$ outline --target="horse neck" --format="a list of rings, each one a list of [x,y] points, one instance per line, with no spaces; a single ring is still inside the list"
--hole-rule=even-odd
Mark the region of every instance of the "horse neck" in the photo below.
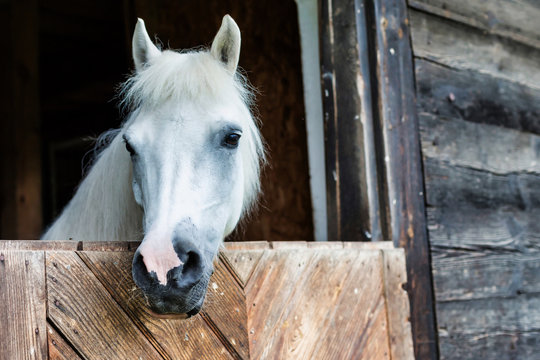
[[[132,178],[131,171],[131,162],[128,154],[123,147],[120,131],[114,138],[109,146],[101,153],[90,171],[80,185],[75,195],[56,221],[42,238],[53,240],[64,239],[102,241],[125,240],[137,240],[142,238],[142,212],[134,199],[131,184]]]

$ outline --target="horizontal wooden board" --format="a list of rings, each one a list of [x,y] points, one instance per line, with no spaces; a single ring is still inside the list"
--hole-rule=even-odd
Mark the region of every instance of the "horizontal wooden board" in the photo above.
[[[507,297],[530,293],[540,293],[540,251],[530,253],[510,252],[500,253],[488,250],[469,250],[448,246],[443,249],[438,245],[434,253],[432,265],[436,300],[440,302],[458,300],[482,299],[494,297]]]
[[[471,335],[449,335],[442,331],[439,333],[440,345],[440,352],[441,360],[450,359],[470,360],[487,359],[514,359],[518,360],[531,359],[536,360],[540,346],[540,331],[522,332],[508,332],[482,333]]]
[[[540,331],[540,294],[525,294],[507,298],[496,298],[462,301],[440,302],[437,307],[438,313],[438,327],[451,334],[459,335],[508,332],[523,332]]]
[[[450,119],[460,119],[472,122],[495,125],[540,135],[540,89],[531,87],[484,73],[475,71],[455,69],[422,59],[416,59],[415,65],[418,113],[428,113]]]
[[[457,166],[445,161],[441,161],[427,157],[424,162],[424,167],[426,182],[426,199],[428,206],[436,207],[440,206],[448,208],[461,204],[468,204],[472,210],[488,210],[494,207],[500,207],[507,206],[532,212],[540,210],[540,175],[524,172],[514,172],[500,175],[467,167]]]
[[[457,166],[470,168],[500,175],[512,173],[519,173],[540,175],[540,136],[490,125],[474,123],[458,119],[446,119],[442,117],[424,113],[420,115],[420,127],[423,156],[445,162],[449,166]]]
[[[413,51],[415,56],[433,61],[455,69],[472,70],[488,74],[536,88],[540,88],[540,74],[539,70],[540,56],[540,49],[535,48],[487,34],[481,30],[436,16],[410,9],[409,14],[410,19]]]
[[[501,35],[526,44],[540,48],[540,27],[537,20],[540,18],[540,2],[533,0],[522,0],[514,1],[502,0],[480,1],[456,0],[449,1],[441,0],[409,0],[408,3],[413,8],[431,13],[470,25],[477,27],[492,34]]]

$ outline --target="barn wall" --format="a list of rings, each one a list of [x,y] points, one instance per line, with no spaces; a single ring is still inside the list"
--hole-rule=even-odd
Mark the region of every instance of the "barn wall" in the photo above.
[[[508,2],[491,0],[482,2],[427,0],[409,0],[409,13],[415,64],[416,86],[426,189],[428,227],[432,258],[440,353],[442,359],[533,359],[540,351],[540,144],[540,29],[538,23],[540,4],[532,1]]]

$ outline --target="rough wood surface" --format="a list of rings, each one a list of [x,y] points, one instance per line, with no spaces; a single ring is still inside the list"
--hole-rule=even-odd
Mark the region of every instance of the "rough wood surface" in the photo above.
[[[232,358],[214,333],[200,316],[195,317],[186,321],[181,318],[163,319],[156,318],[149,310],[141,292],[133,282],[131,276],[132,252],[81,252],[80,256],[111,295],[127,314],[131,320],[158,350],[165,359],[227,359]]]
[[[55,329],[49,324],[47,324],[48,346],[48,358],[51,360],[79,360],[81,359],[77,353],[73,349]]]
[[[540,89],[540,74],[537,69],[540,62],[540,49],[530,47],[508,40],[502,39],[497,36],[490,36],[479,30],[462,24],[411,9],[410,16],[413,48],[415,56],[433,61],[452,68],[473,70]],[[536,22],[536,18],[531,18],[530,22]]]
[[[44,251],[12,251],[0,250],[0,359],[47,359],[46,303],[46,292],[44,258]]]
[[[540,147],[540,135],[526,133],[515,130],[490,125],[474,123],[454,118],[450,119],[425,113],[420,115],[420,129],[422,141],[423,156],[441,161],[449,165],[470,168],[500,175],[513,173],[518,174],[540,175],[540,157],[538,151]]]
[[[510,1],[504,0],[477,1],[459,0],[447,1],[443,0],[409,0],[409,5],[419,10],[428,12],[473,26],[493,34],[501,35],[526,44],[540,48],[540,27],[534,19],[540,18],[540,5],[537,1],[525,0]]]
[[[367,8],[364,1],[337,0],[330,2],[322,1],[320,10],[321,52],[321,68],[325,133],[325,140],[328,228],[329,240],[340,241],[366,241],[387,238],[386,233],[382,234],[380,217],[384,215],[384,210],[379,211],[379,194],[377,178],[377,154],[375,150],[374,121],[374,111],[372,102],[371,73],[367,36],[368,28],[366,17]]]
[[[395,249],[382,252],[383,258],[383,270],[384,288],[386,300],[390,349],[392,359],[415,359],[412,340],[408,335],[412,333],[409,320],[407,317],[408,310],[410,306],[407,294],[403,287],[407,283],[405,258],[403,249]]]
[[[46,265],[47,278],[48,314],[55,327],[61,331],[67,339],[87,359],[119,358],[134,359],[153,359],[160,358],[159,354],[145,337],[139,331],[99,281],[88,269],[82,260],[73,252],[47,252]]]
[[[536,14],[540,9],[536,1],[469,1],[411,0],[411,21],[418,103],[426,188],[427,213],[437,311],[440,359],[536,359],[540,348],[540,329],[538,325],[538,294],[540,290],[540,228],[538,224],[540,176],[540,124],[537,120],[540,115],[540,55],[538,37],[540,33]]]
[[[377,70],[376,74],[378,99],[379,125],[381,130],[382,142],[381,146],[384,150],[384,163],[381,169],[385,186],[389,233],[394,245],[405,249],[411,313],[411,320],[415,357],[422,359],[438,359],[436,320],[432,284],[430,251],[426,226],[424,185],[416,103],[412,47],[416,48],[416,40],[411,45],[410,30],[415,31],[414,25],[408,26],[413,15],[409,12],[405,1],[382,0],[374,3],[374,20]]]
[[[1,250],[0,285],[2,290],[7,279],[11,280],[13,259],[19,258],[18,271],[28,272],[29,266],[40,270],[41,282],[27,279],[27,285],[16,291],[1,291],[0,296],[8,306],[0,307],[1,321],[7,319],[7,310],[21,315],[20,320],[33,338],[42,340],[42,356],[33,357],[37,352],[25,346],[14,349],[11,342],[0,342],[9,358],[37,358],[68,359],[273,359],[408,359],[413,352],[407,297],[402,287],[406,278],[403,250],[389,249],[385,244],[369,249],[349,246],[345,243],[330,243],[311,248],[302,242],[291,248],[263,246],[259,244],[246,244],[246,250],[242,250],[239,244],[232,246],[238,250],[224,250],[216,261],[214,274],[211,278],[204,306],[200,314],[188,320],[177,317],[157,318],[147,308],[144,298],[131,279],[131,264],[133,253],[118,243],[103,244],[102,251],[35,251]],[[255,251],[259,258],[247,265],[251,274],[243,283],[238,275],[242,270],[241,257]],[[13,329],[8,326],[5,334],[0,332],[4,339],[13,339]],[[26,306],[42,296],[37,310]],[[38,325],[31,324],[27,318],[37,317]],[[31,262],[28,256],[38,256]],[[48,311],[46,319],[46,297]]]
[[[540,135],[540,106],[540,89],[534,88],[509,80],[498,78],[482,72],[454,69],[423,59],[415,59],[415,67],[418,107],[420,113],[428,113],[450,119],[459,119],[471,122],[495,125]]]
[[[382,257],[379,251],[354,252],[346,250],[286,250],[266,251],[257,266],[247,288],[248,324],[250,331],[250,352],[255,359],[323,359],[327,358],[346,359],[390,359],[388,344],[383,341],[387,338],[387,324],[385,315],[382,274]],[[350,314],[365,314],[360,321],[350,321]],[[359,273],[370,274],[359,282]],[[324,277],[324,284],[320,283]]]

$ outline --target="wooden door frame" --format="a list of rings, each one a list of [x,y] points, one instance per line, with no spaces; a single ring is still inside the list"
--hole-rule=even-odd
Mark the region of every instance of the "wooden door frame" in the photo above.
[[[325,131],[328,225],[329,239],[340,241],[369,241],[392,240],[394,246],[404,248],[406,253],[408,285],[415,356],[419,359],[438,359],[438,350],[430,256],[425,209],[425,198],[423,174],[416,107],[414,70],[406,0],[320,0],[321,77]]]

